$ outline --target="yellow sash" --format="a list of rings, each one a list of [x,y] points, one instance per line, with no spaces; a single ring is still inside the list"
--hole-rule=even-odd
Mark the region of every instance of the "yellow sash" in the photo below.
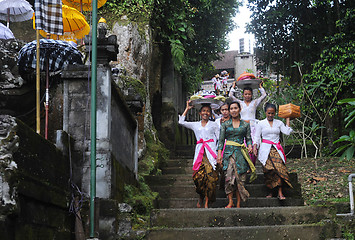
[[[245,145],[244,144],[240,144],[236,142],[227,140],[226,143],[226,145],[230,145],[234,146],[241,147],[241,151],[245,159],[249,165],[251,172],[250,182],[254,181],[257,177],[256,173],[256,169],[249,156],[248,151]]]

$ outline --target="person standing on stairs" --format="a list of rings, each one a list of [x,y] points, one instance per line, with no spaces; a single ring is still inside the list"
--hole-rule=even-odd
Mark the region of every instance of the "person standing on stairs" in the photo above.
[[[258,156],[258,160],[262,163],[265,181],[265,185],[270,189],[278,188],[278,200],[286,200],[282,190],[284,186],[292,187],[289,177],[286,165],[286,157],[282,147],[280,144],[280,133],[288,135],[293,131],[290,125],[290,118],[286,118],[286,125],[281,121],[274,118],[276,111],[276,106],[268,102],[265,106],[266,118],[258,123],[256,127],[255,142],[253,148],[254,154]],[[273,196],[272,191],[265,197],[270,198]]]
[[[217,162],[222,165],[225,178],[225,191],[228,198],[228,205],[224,208],[230,208],[234,206],[233,197],[234,191],[236,194],[237,204],[237,208],[240,208],[240,204],[241,200],[245,202],[250,195],[248,191],[245,189],[244,184],[248,170],[252,171],[251,180],[252,182],[256,176],[254,164],[251,161],[248,153],[252,153],[252,143],[250,133],[250,124],[240,119],[240,114],[241,108],[239,102],[232,102],[229,106],[229,111],[232,118],[221,124],[220,134],[218,146],[218,151]],[[244,139],[246,138],[247,148],[244,143]]]
[[[188,112],[193,106],[190,105],[191,100],[189,100],[186,105],[186,109],[180,117],[179,115],[179,124],[194,131],[195,136],[197,140],[193,164],[193,180],[196,187],[196,191],[199,195],[199,199],[197,205],[198,208],[205,207],[203,208],[208,208],[210,203],[214,202],[216,199],[216,187],[218,179],[218,171],[216,170],[217,164],[216,158],[217,156],[216,151],[219,134],[219,127],[217,123],[209,120],[212,113],[211,105],[207,104],[203,104],[199,112],[202,121],[194,122],[190,122],[184,121]]]
[[[219,118],[215,121],[219,126],[220,129],[222,123],[230,119],[229,107],[228,103],[225,102],[220,108],[220,110],[222,117]],[[221,172],[220,176],[219,185],[219,189],[223,190],[225,186],[225,181],[223,172],[222,168],[219,168],[220,174]]]
[[[263,82],[262,81],[259,85],[259,90],[261,94],[261,96],[253,101],[253,89],[249,87],[245,87],[243,90],[243,100],[240,100],[234,96],[234,92],[236,92],[235,88],[236,84],[236,81],[234,81],[229,93],[229,97],[234,101],[235,101],[239,102],[241,106],[241,110],[240,115],[241,115],[241,119],[249,123],[250,123],[251,135],[253,143],[254,141],[254,137],[255,133],[256,125],[258,121],[256,118],[256,110],[260,103],[264,100],[267,95],[265,90],[262,86]],[[255,164],[256,160],[256,156],[250,153],[250,157],[253,163]]]
[[[221,107],[220,108],[220,112],[222,116],[222,117],[216,119],[215,121],[219,126],[220,127],[222,123],[230,119],[229,108],[228,103],[223,103]]]

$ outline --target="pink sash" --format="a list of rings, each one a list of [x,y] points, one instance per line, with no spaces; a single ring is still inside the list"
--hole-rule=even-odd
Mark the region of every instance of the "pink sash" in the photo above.
[[[218,157],[217,156],[216,154],[210,147],[207,143],[210,142],[214,142],[213,138],[205,141],[202,139],[201,139],[195,144],[201,144],[202,142],[202,146],[200,150],[196,160],[193,166],[193,170],[195,171],[199,170],[199,168],[201,164],[203,158],[204,152],[204,148],[206,147],[207,149],[214,158]]]
[[[277,149],[281,151],[284,157],[285,162],[286,164],[286,156],[284,152],[283,148],[280,143],[279,141],[277,144],[269,140],[263,139],[262,142],[265,143],[269,144],[276,145]]]

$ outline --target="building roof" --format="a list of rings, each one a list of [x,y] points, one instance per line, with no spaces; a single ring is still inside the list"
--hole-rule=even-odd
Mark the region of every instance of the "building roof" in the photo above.
[[[234,69],[235,60],[234,59],[239,53],[239,51],[235,50],[233,51],[227,51],[223,54],[219,54],[221,57],[221,59],[213,62],[214,67],[217,69]]]

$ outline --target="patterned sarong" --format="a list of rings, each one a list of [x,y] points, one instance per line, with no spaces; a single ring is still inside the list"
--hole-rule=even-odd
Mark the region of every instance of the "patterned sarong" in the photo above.
[[[205,153],[204,155],[201,164],[198,170],[193,172],[193,180],[195,184],[196,190],[196,191],[200,196],[200,198],[204,198],[206,195],[208,198],[209,202],[214,202],[216,199],[216,187],[218,180],[218,171],[214,170],[207,157]]]
[[[225,172],[225,191],[227,195],[233,192],[238,191],[243,202],[247,200],[247,199],[250,195],[248,191],[244,188],[244,183],[246,179],[246,173],[240,174],[237,173],[236,165],[235,162],[234,158],[232,156],[229,158],[229,162],[227,170],[223,171]]]
[[[279,154],[277,150],[272,146],[267,160],[265,166],[263,166],[264,177],[265,179],[265,184],[268,188],[272,189],[278,186],[284,186],[283,182],[285,182],[289,187],[293,188],[289,180],[289,177],[287,168],[285,164]]]

